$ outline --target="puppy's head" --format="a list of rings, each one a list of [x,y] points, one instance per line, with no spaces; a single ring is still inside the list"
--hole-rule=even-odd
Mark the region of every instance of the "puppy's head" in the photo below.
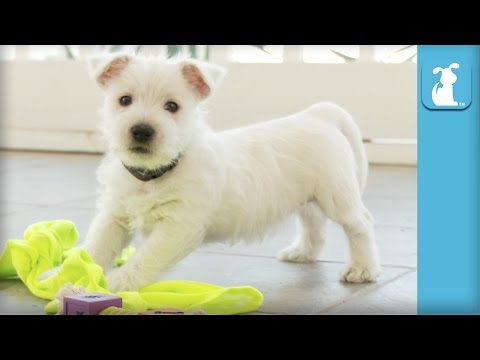
[[[103,110],[104,123],[102,128],[110,149],[127,166],[154,169],[168,164],[182,152],[195,134],[199,119],[199,105],[213,93],[225,73],[224,69],[218,66],[194,60],[172,61],[135,57],[121,54],[105,58],[90,59],[89,64],[91,74],[105,94]]]

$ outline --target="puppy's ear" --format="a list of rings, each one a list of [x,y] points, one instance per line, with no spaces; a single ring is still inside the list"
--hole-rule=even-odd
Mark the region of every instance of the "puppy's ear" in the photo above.
[[[204,99],[211,95],[220,84],[226,74],[226,70],[223,66],[216,65],[201,61],[189,59],[179,62],[181,73],[183,77],[199,99],[203,100]]]
[[[106,56],[92,57],[88,59],[89,74],[94,78],[101,87],[105,88],[111,80],[119,76],[132,60],[131,56],[124,54],[115,54],[117,55]]]

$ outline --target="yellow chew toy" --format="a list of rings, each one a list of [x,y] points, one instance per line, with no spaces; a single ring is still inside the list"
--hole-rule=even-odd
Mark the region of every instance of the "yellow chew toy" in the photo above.
[[[134,311],[128,310],[121,308],[112,306],[103,310],[98,314],[101,315],[138,315],[138,313]]]
[[[108,289],[102,267],[94,263],[89,254],[82,249],[73,247],[77,242],[79,235],[73,222],[66,220],[56,220],[36,223],[28,226],[23,239],[7,241],[5,249],[0,255],[0,280],[4,278],[19,277],[22,281],[35,296],[52,301],[44,309],[46,313],[57,313],[62,304],[58,296],[67,284],[80,289],[78,293],[93,293],[112,294]],[[257,310],[263,302],[263,296],[257,289],[247,286],[223,287],[201,282],[178,280],[170,280],[155,283],[145,287],[136,292],[131,291],[114,294],[122,298],[124,311],[131,311],[138,313],[159,309],[173,308],[188,312],[201,310],[209,314],[239,314]],[[132,255],[134,250],[127,248],[117,265]],[[112,313],[119,310],[111,309],[104,311]]]
[[[206,315],[206,312],[199,310],[191,312],[185,312],[179,309],[167,308],[166,309],[154,310],[144,312],[140,312],[140,313],[113,306],[110,306],[101,311],[100,311],[99,315]]]

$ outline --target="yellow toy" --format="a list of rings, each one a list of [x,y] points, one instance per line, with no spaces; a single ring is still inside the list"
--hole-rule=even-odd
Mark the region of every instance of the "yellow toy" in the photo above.
[[[73,294],[82,292],[110,294],[102,268],[93,262],[92,258],[82,249],[73,247],[77,242],[79,235],[73,222],[65,220],[39,222],[29,226],[21,240],[8,240],[5,248],[0,257],[0,279],[18,276],[34,295],[44,299],[52,300],[45,308],[45,313],[57,313],[62,305],[62,289],[67,284],[71,284],[74,288]],[[263,302],[263,296],[258,290],[248,286],[230,287],[223,287],[205,283],[179,280],[156,282],[135,292],[122,292],[114,294],[122,298],[124,309],[138,313],[156,309],[175,308],[187,312],[201,309],[208,314],[238,314],[257,310]],[[131,255],[131,248],[125,255]]]

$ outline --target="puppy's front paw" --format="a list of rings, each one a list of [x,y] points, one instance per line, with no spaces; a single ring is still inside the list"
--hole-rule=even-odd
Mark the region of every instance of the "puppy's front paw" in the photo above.
[[[376,265],[366,265],[354,262],[347,266],[345,270],[341,274],[340,279],[343,281],[353,283],[359,283],[375,281],[380,273],[380,266]]]
[[[282,250],[278,253],[277,258],[282,261],[296,262],[301,263],[313,262],[315,259],[312,253],[295,244],[293,244]]]
[[[107,286],[108,290],[114,293],[122,291],[135,291],[140,288],[139,284],[128,272],[123,269],[119,269],[113,271],[106,276],[107,282]]]

